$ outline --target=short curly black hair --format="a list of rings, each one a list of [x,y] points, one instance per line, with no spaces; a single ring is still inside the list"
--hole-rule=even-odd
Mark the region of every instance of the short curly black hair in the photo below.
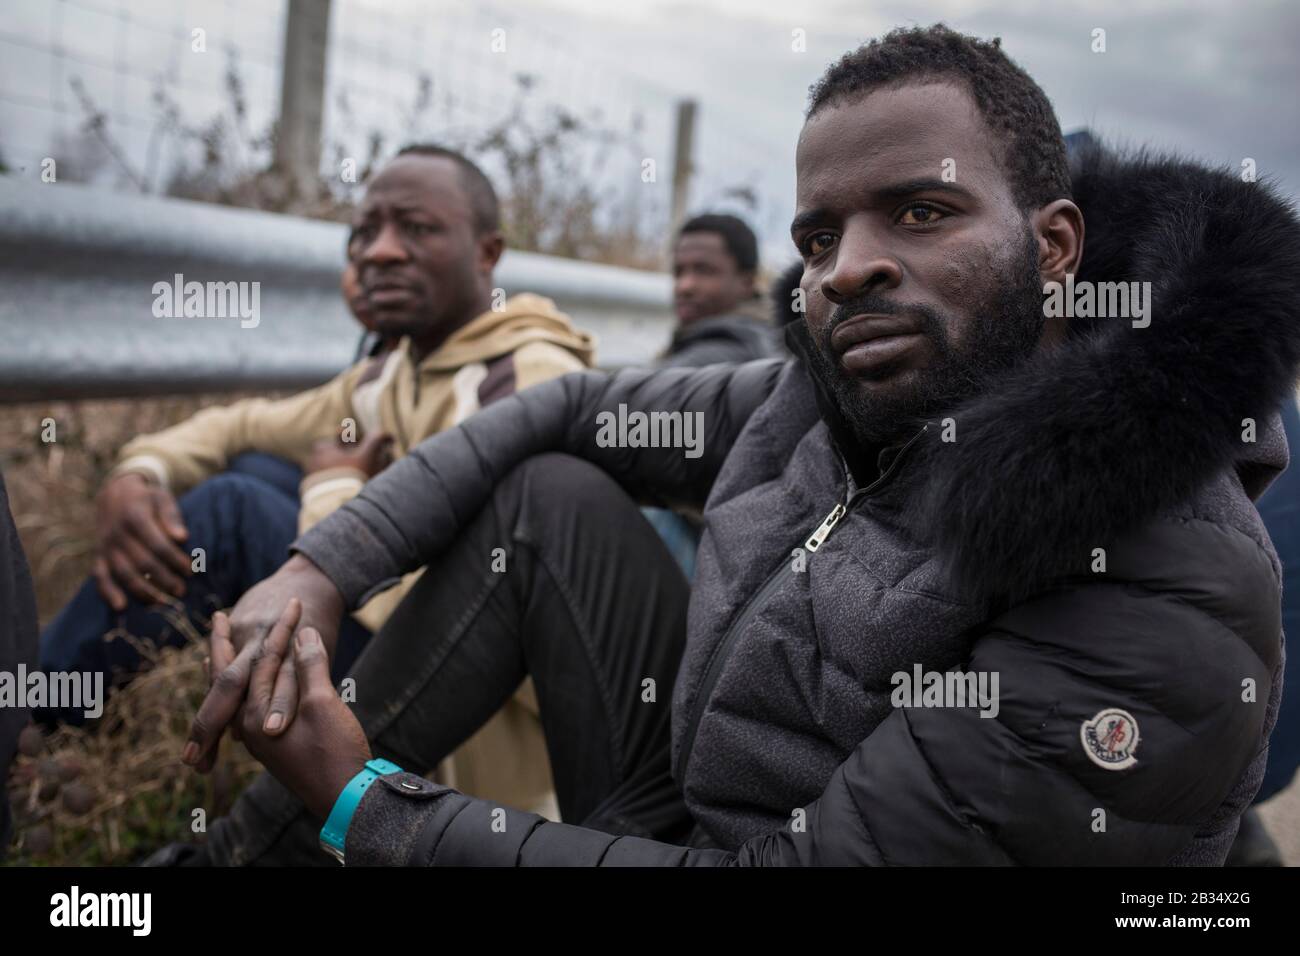
[[[399,157],[411,155],[446,159],[457,165],[461,174],[461,180],[471,204],[475,230],[478,235],[499,231],[501,227],[501,217],[499,200],[491,181],[479,166],[459,151],[431,143],[411,143],[401,148],[395,156]]]
[[[747,224],[736,216],[725,214],[701,214],[690,219],[681,226],[678,233],[678,238],[689,233],[711,232],[719,235],[736,263],[740,272],[755,272],[758,267],[758,250],[756,236]]]
[[[990,130],[1003,142],[1003,160],[1017,204],[1023,209],[1037,208],[1055,200],[1072,196],[1065,144],[1052,105],[1041,88],[1002,51],[1000,37],[988,41],[962,34],[939,22],[929,27],[899,28],[848,53],[830,67],[810,89],[806,119],[811,119],[821,108],[874,90],[939,79],[954,79],[967,87]]]

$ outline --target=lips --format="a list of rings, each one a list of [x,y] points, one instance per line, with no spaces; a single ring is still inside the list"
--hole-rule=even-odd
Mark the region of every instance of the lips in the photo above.
[[[373,290],[367,295],[369,301],[374,305],[382,305],[406,300],[412,297],[413,291],[404,287],[391,286]]]
[[[404,303],[415,295],[415,289],[409,284],[389,279],[383,279],[364,286],[364,290],[366,298],[372,306],[381,307],[388,305]]]
[[[674,302],[674,310],[679,316],[692,317],[696,316],[700,309],[700,305],[693,301],[679,299]]]
[[[849,373],[858,374],[874,371],[897,362],[924,345],[925,338],[914,322],[903,316],[891,315],[858,315],[840,324],[831,335],[831,345],[840,355],[841,364]]]

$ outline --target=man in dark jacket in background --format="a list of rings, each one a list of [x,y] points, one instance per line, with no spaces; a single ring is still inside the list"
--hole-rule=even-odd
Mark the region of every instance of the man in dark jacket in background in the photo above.
[[[660,367],[697,367],[719,363],[737,363],[772,357],[780,352],[778,332],[768,315],[770,305],[757,288],[758,259],[757,240],[751,229],[738,217],[722,214],[705,214],[689,220],[680,228],[673,255],[674,305],[679,324],[665,353],[655,363]],[[697,514],[680,514],[670,509],[647,507],[642,510],[689,580],[693,580],[701,530]]]
[[[706,214],[690,219],[680,228],[673,252],[674,308],[679,323],[667,350],[657,364],[664,366],[700,366],[724,362],[743,362],[775,356],[781,350],[768,316],[768,305],[757,288],[758,259],[757,240],[751,229],[738,217],[722,214]]]
[[[295,544],[296,555],[214,627],[212,684],[183,757],[201,766],[231,721],[278,780],[264,775],[208,833],[217,862],[310,861],[315,833],[348,863],[740,865],[857,864],[1221,864],[1264,770],[1282,679],[1278,560],[1252,503],[1287,460],[1274,413],[1300,366],[1300,223],[1265,186],[1175,160],[1121,159],[1090,150],[1071,172],[1048,98],[999,48],[941,27],[897,31],[846,56],[814,87],[797,154],[798,192],[792,235],[802,255],[806,321],[789,327],[795,361],[568,375],[524,392],[425,442]],[[419,777],[483,721],[528,673],[535,679],[564,824],[473,799]],[[430,568],[354,668],[356,704],[342,704],[325,667],[342,613],[420,565]],[[703,505],[706,526],[693,590],[640,517],[637,500]],[[603,431],[612,419],[653,413],[703,430],[672,447]],[[505,572],[486,570],[492,548],[505,550]],[[409,772],[366,763],[373,750]]]

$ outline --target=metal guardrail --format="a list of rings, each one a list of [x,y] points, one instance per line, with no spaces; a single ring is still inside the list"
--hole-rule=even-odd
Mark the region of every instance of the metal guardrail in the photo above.
[[[0,402],[310,386],[326,380],[352,361],[361,330],[345,309],[338,288],[347,228],[339,224],[179,200],[123,195],[71,184],[41,184],[0,176]],[[671,327],[671,283],[667,276],[520,252],[507,252],[496,272],[496,283],[509,295],[528,290],[551,298],[581,327],[597,335],[599,364],[611,366],[645,363],[667,342]],[[155,318],[155,282],[172,283],[179,272],[186,282],[259,282],[259,311],[256,326],[239,318]]]

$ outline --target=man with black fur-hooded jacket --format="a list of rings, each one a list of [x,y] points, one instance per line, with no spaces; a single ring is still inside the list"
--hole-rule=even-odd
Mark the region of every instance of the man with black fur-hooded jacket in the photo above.
[[[797,359],[712,368],[570,374],[510,399],[427,441],[296,543],[297,554],[213,630],[214,686],[196,720],[188,759],[200,761],[233,719],[269,771],[244,798],[262,806],[261,825],[228,835],[263,861],[322,836],[350,864],[1220,864],[1260,779],[1277,710],[1282,659],[1278,560],[1251,502],[1287,460],[1272,411],[1292,386],[1300,357],[1300,225],[1265,186],[1180,162],[1084,155],[1071,180],[1057,122],[1045,95],[998,47],[940,27],[897,31],[846,56],[814,87],[797,154],[799,202],[791,233],[802,254],[806,321],[790,328]],[[527,673],[536,683],[564,824],[470,798],[418,777],[468,734]],[[370,652],[417,656],[400,687],[364,658],[354,671],[359,699],[349,710],[329,685],[326,660],[339,616],[403,573],[430,566]],[[702,504],[706,527],[691,593],[636,511],[636,501]],[[1102,282],[1139,283],[1122,315],[1045,316],[1044,289],[1071,276],[1077,294]],[[699,416],[703,441],[651,448],[632,428],[610,443],[601,427],[644,411]],[[490,549],[503,549],[504,570],[487,570]],[[373,751],[405,769],[365,765]]]

